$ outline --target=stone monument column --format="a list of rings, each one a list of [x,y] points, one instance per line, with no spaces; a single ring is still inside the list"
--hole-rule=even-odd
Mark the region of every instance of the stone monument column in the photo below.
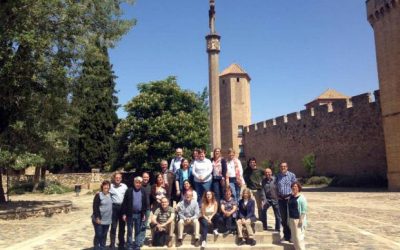
[[[209,94],[210,116],[210,127],[211,149],[213,149],[217,147],[221,147],[221,140],[220,117],[219,78],[219,63],[220,41],[220,36],[216,33],[215,28],[215,0],[210,0],[209,20],[210,34],[206,36],[209,68]]]
[[[400,191],[400,66],[400,0],[366,0],[368,20],[374,30],[377,60],[380,92],[380,98],[385,142],[387,162],[387,167],[388,187],[390,191]]]

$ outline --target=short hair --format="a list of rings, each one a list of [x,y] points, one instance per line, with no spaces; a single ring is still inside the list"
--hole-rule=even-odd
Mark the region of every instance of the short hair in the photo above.
[[[178,148],[177,147],[175,151],[181,150],[183,153],[183,149],[179,147]]]
[[[104,180],[101,184],[100,188],[101,190],[102,191],[103,191],[103,187],[106,185],[108,185],[110,188],[111,184],[110,181],[106,180]]]
[[[134,182],[142,182],[143,180],[144,179],[140,176],[136,176],[134,179]]]
[[[161,164],[166,163],[168,166],[168,161],[166,160],[161,160],[160,165],[163,165]]]
[[[142,178],[144,174],[147,174],[150,178],[150,173],[146,171],[145,170],[142,174]]]
[[[117,175],[121,175],[122,178],[122,172],[118,171],[115,171],[112,175],[112,179],[114,180]]]
[[[286,163],[287,167],[288,165],[287,161],[281,161],[279,165],[280,166],[285,163]]]
[[[233,148],[229,148],[228,150],[228,154],[234,153],[235,154],[236,153],[234,149]]]
[[[250,165],[251,160],[252,161],[256,162],[256,158],[255,157],[251,157],[251,159],[250,157],[247,163],[249,167]]]
[[[169,199],[167,197],[163,197],[159,200],[161,201],[165,199],[169,202]]]
[[[206,153],[206,150],[202,148],[197,150],[199,154],[200,153]]]
[[[291,188],[293,188],[296,184],[299,190],[300,193],[302,190],[302,184],[301,186],[300,182],[296,181],[291,184]]]

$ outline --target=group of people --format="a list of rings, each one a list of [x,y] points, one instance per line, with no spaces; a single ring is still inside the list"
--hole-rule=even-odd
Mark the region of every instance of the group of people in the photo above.
[[[182,246],[183,235],[185,226],[190,225],[193,229],[196,246],[207,247],[207,233],[220,234],[237,234],[237,245],[256,245],[253,226],[257,218],[262,222],[264,230],[268,230],[267,219],[267,210],[272,206],[275,217],[275,230],[279,232],[282,224],[283,230],[283,236],[282,241],[291,241],[296,249],[305,249],[304,238],[306,223],[307,201],[301,193],[302,185],[297,181],[294,173],[288,171],[288,165],[285,161],[280,164],[280,172],[275,176],[270,168],[262,169],[257,167],[256,158],[249,158],[246,170],[235,156],[235,150],[229,149],[226,159],[222,157],[220,148],[215,149],[211,160],[206,158],[205,149],[194,150],[192,160],[183,158],[183,150],[179,147],[169,165],[165,159],[160,162],[160,171],[154,174],[154,184],[150,185],[150,173],[145,172],[140,176],[136,176],[133,181],[133,187],[129,188],[122,182],[122,174],[118,172],[113,174],[112,182],[104,181],[101,185],[101,191],[94,196],[92,221],[95,231],[94,243],[95,249],[103,249],[106,245],[107,236],[110,225],[110,248],[114,249],[116,245],[116,230],[118,226],[118,249],[139,249],[144,243],[146,229],[151,229],[151,236],[150,245],[158,246],[166,244],[170,248],[173,244],[172,239],[176,230],[177,234],[176,247]],[[125,243],[125,229],[127,225],[127,235]],[[243,233],[244,228],[248,233]]]

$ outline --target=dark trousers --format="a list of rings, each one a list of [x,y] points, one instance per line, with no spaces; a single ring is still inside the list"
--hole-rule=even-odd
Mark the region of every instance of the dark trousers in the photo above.
[[[278,200],[279,204],[279,208],[281,216],[282,225],[283,227],[284,239],[288,241],[291,239],[291,233],[288,222],[288,200],[286,199],[280,199]]]
[[[212,191],[214,192],[215,196],[216,199],[219,204],[219,202],[220,200],[224,198],[224,185],[221,184],[222,179],[213,179],[212,184]]]
[[[101,250],[105,249],[106,245],[107,234],[109,229],[109,225],[103,225],[93,222],[95,233],[93,244],[94,246],[94,250]]]
[[[224,228],[225,231],[236,231],[236,222],[234,216],[224,217],[223,213],[220,213],[217,219],[218,221],[218,225],[222,227],[220,228]]]
[[[260,219],[263,224],[264,229],[268,228],[267,227],[267,211],[271,206],[273,209],[273,210],[275,218],[275,231],[280,231],[281,219],[281,215],[279,209],[279,205],[277,200],[267,200],[267,203],[262,207]]]
[[[111,245],[115,245],[116,241],[116,231],[118,225],[118,246],[120,247],[124,247],[125,241],[125,222],[122,218],[121,205],[115,204],[113,204],[112,211],[112,222],[110,232],[110,237]]]
[[[127,218],[127,246],[128,250],[136,250],[140,249],[140,244],[141,240],[140,238],[141,234],[142,218],[141,213],[135,213],[133,214]],[[135,241],[133,241],[133,230],[135,233]]]
[[[213,230],[215,227],[216,229],[219,221],[218,216],[218,214],[215,214],[211,220],[212,222],[212,224],[209,224],[207,220],[203,217],[199,217],[201,235],[200,240],[203,241],[203,240],[205,241],[207,240],[207,236],[208,232]]]

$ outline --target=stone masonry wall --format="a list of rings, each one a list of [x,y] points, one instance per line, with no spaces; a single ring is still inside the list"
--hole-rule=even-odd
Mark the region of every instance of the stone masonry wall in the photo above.
[[[258,164],[265,160],[279,161],[284,160],[288,162],[290,170],[301,176],[306,175],[302,162],[304,156],[310,153],[316,154],[316,175],[348,175],[375,174],[386,175],[386,161],[384,140],[379,99],[379,91],[374,91],[375,102],[371,102],[371,94],[367,93],[352,97],[350,102],[343,101],[335,103],[331,106],[325,105],[313,109],[303,110],[298,113],[293,113],[255,124],[251,125],[245,129],[243,136],[245,154],[246,158],[256,157]]]
[[[89,184],[91,183],[92,177],[92,173],[77,173],[55,174],[51,174],[51,173],[46,175],[46,180],[49,181],[56,181],[60,183],[65,186],[72,187],[74,187],[76,183],[77,184],[81,184],[83,189],[84,188],[89,188]],[[111,180],[111,177],[112,173],[101,173],[100,172],[99,177],[100,182],[104,180]]]

